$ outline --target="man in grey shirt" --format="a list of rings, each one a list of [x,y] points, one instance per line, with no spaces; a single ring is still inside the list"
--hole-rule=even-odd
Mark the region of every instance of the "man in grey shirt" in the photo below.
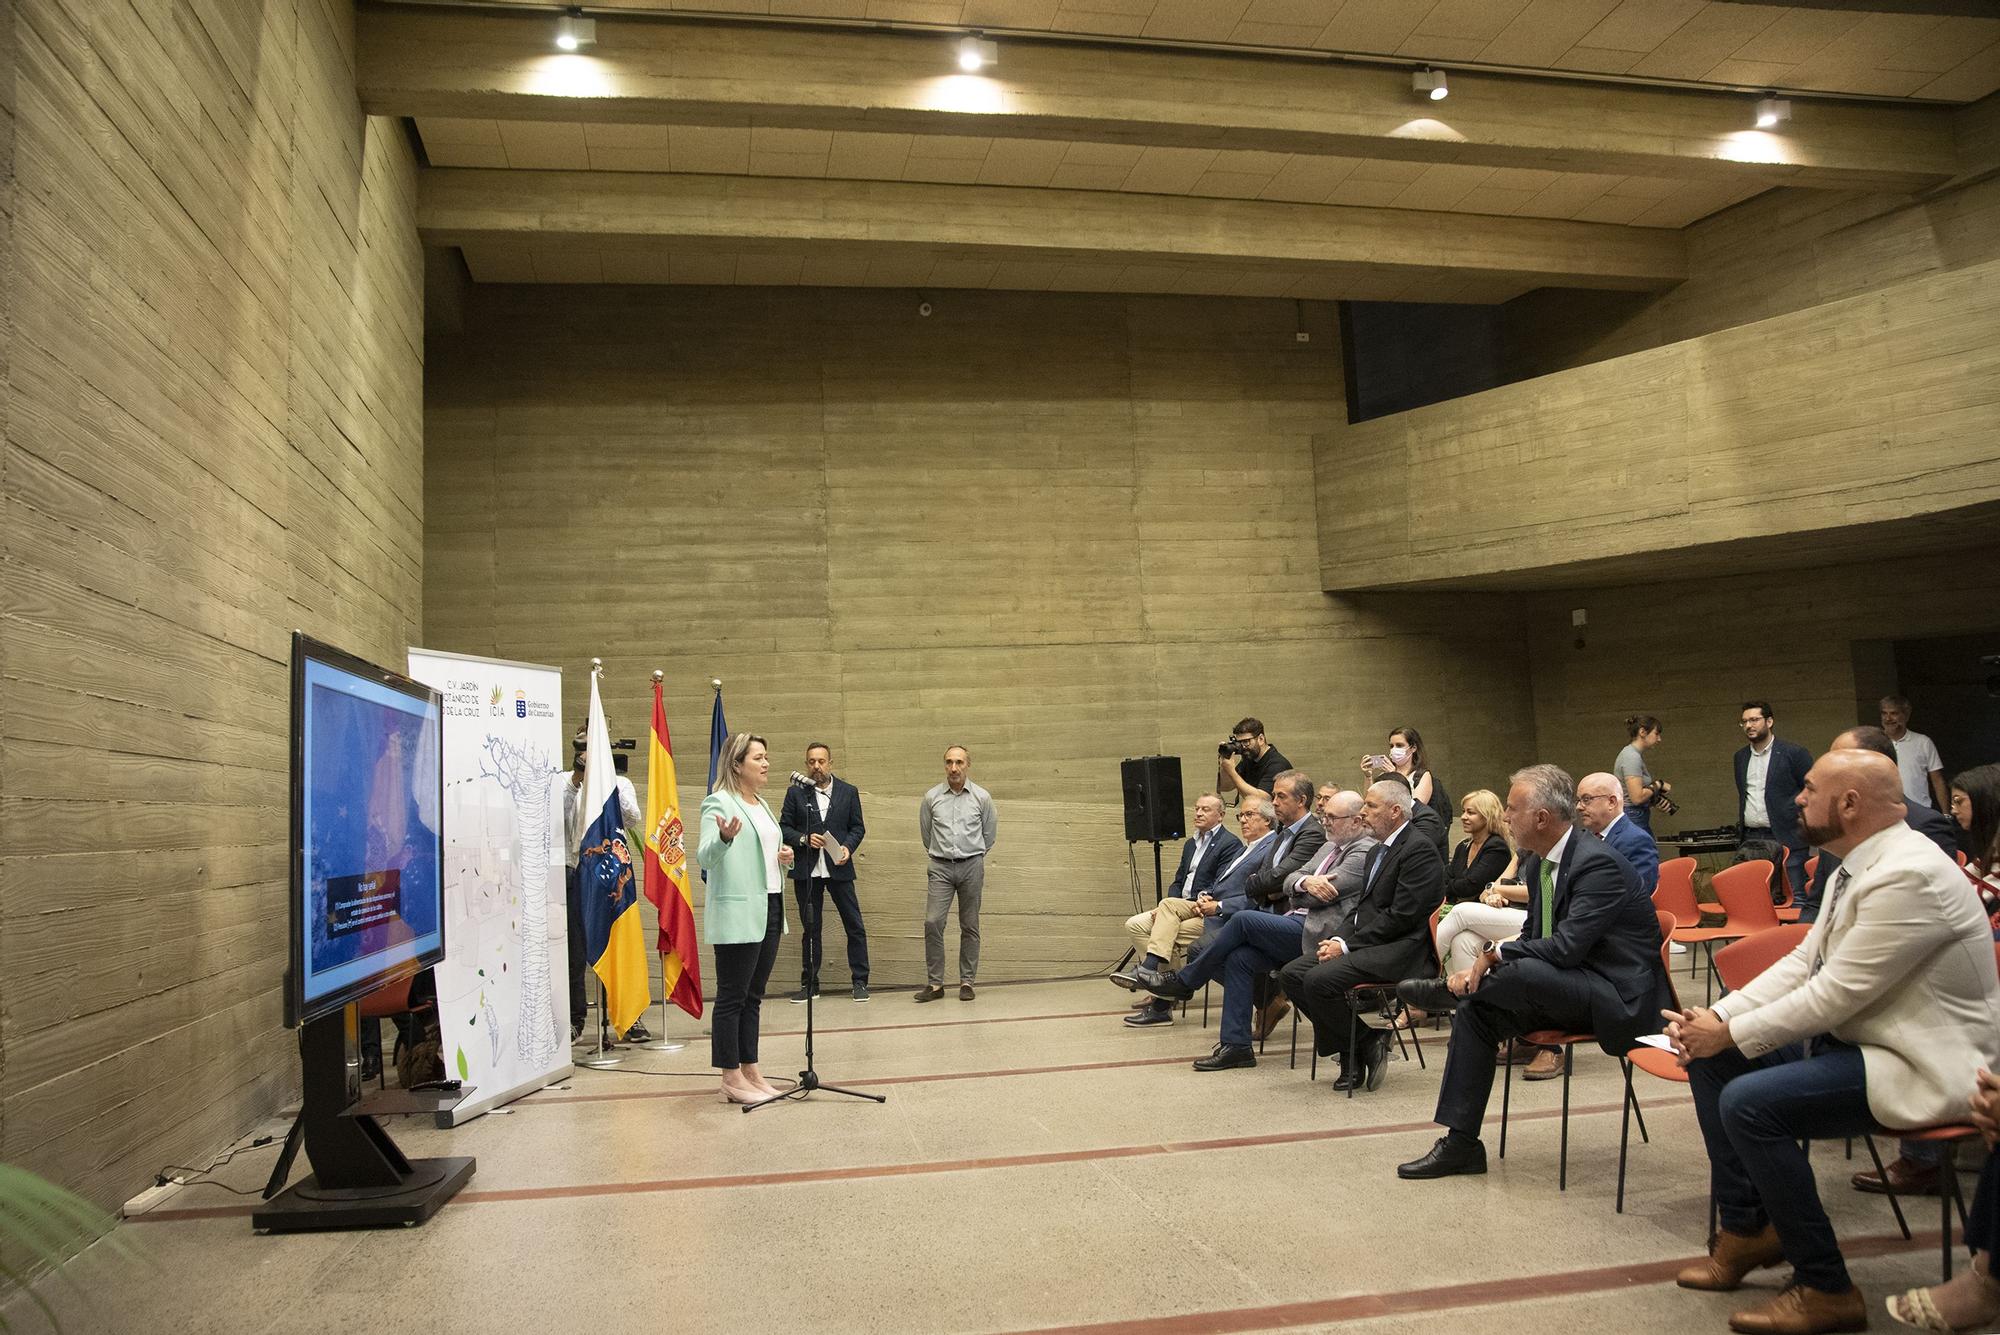
[[[997,834],[997,818],[990,794],[969,781],[969,751],[955,744],[944,752],[946,779],[923,795],[919,808],[920,838],[928,854],[928,888],[925,934],[927,983],[914,997],[919,1004],[944,997],[944,928],[953,898],[957,897],[960,923],[959,999],[973,1000],[980,945],[979,918],[985,855],[992,850]]]

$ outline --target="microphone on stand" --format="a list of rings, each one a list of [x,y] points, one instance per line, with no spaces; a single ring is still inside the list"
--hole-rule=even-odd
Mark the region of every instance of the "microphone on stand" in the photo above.
[[[813,781],[806,775],[796,770],[791,773],[791,784],[796,786],[814,787]]]

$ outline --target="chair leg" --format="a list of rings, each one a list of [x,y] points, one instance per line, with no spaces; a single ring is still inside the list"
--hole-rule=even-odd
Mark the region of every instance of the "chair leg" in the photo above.
[[[1204,986],[1202,993],[1203,1006],[1202,1011],[1202,1028],[1206,1029],[1209,1017],[1209,990],[1207,986]]]
[[[1419,1028],[1414,1024],[1410,1027],[1409,1034],[1410,1042],[1416,1054],[1420,1069],[1427,1069],[1427,1064],[1424,1057]]]
[[[1512,1061],[1507,1059],[1503,1066],[1503,1105],[1498,1157],[1504,1161],[1506,1151],[1511,1085]],[[1509,1040],[1510,1055],[1513,1041]]]
[[[1570,1084],[1574,1047],[1572,1043],[1564,1047],[1563,1089],[1559,1157],[1559,1191],[1566,1191],[1567,1126],[1570,1104]]]
[[[1950,1191],[1939,1191],[1941,1215],[1940,1231],[1941,1241],[1941,1268],[1942,1282],[1948,1283],[1952,1277],[1952,1200],[1957,1194],[1955,1166],[1952,1162],[1951,1146],[1947,1146],[1946,1161],[1939,1166],[1952,1178]]]
[[[1650,1139],[1643,1116],[1643,1111],[1639,1104],[1628,1077],[1628,1085],[1627,1096],[1630,1101],[1632,1113],[1636,1119],[1643,1143],[1650,1144]]]
[[[1871,1134],[1862,1138],[1874,1164],[1877,1175],[1881,1178],[1895,1218],[1902,1236],[1906,1240],[1910,1240],[1912,1236],[1895,1191],[1889,1189],[1888,1180],[1879,1153]]]
[[[1360,1058],[1358,1048],[1358,1013],[1355,1008],[1353,996],[1350,992],[1348,999],[1348,1007],[1350,1015],[1350,1029],[1346,1060],[1360,1064]],[[1354,1095],[1354,1087],[1351,1083],[1346,1092],[1350,1101]],[[1343,1074],[1347,1069],[1343,1067]]]
[[[1622,1213],[1626,1179],[1631,1114],[1636,1106],[1632,1076],[1632,1063],[1623,1060],[1624,1100],[1621,1110],[1621,1130],[1615,1212]]]
[[[1298,1007],[1292,1006],[1292,1015],[1289,1069],[1296,1070],[1296,1055],[1299,1024]]]

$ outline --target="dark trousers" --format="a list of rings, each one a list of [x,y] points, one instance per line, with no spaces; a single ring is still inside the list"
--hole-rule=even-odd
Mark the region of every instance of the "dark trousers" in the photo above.
[[[1345,1064],[1355,1055],[1348,1050],[1351,1032],[1361,1039],[1368,1034],[1356,1024],[1349,999],[1349,990],[1363,983],[1381,983],[1411,976],[1423,968],[1427,940],[1423,939],[1365,947],[1327,962],[1302,956],[1291,961],[1279,973],[1279,982],[1285,993],[1313,1025],[1316,1052],[1323,1057],[1340,1056]]]
[[[1590,983],[1580,970],[1562,969],[1537,959],[1516,959],[1491,970],[1476,993],[1460,1003],[1453,1018],[1451,1040],[1435,1118],[1440,1125],[1469,1137],[1478,1137],[1490,1096],[1500,1043],[1536,1030],[1554,1028],[1583,1033],[1592,1027]]]
[[[1989,1156],[1981,1173],[1965,1223],[1965,1241],[1973,1250],[1991,1253],[2000,1241],[2000,1152]]]
[[[803,932],[801,945],[802,987],[817,992],[822,958],[822,922],[823,896],[830,896],[846,933],[848,962],[853,984],[859,986],[866,985],[870,971],[867,941],[854,881],[813,877],[794,882],[794,890],[800,909]]]
[[[585,1022],[587,1010],[585,983],[588,968],[586,930],[584,926],[578,866],[569,866],[566,875],[566,913],[570,1015],[572,1031],[579,1029]]]
[[[1851,1284],[1831,1224],[1820,1201],[1809,1157],[1800,1141],[1862,1136],[1873,1129],[1860,1050],[1822,1037],[1813,1056],[1805,1058],[1797,1044],[1753,1060],[1734,1049],[1690,1063],[1688,1070],[1698,1119],[1711,1161],[1711,1181],[1722,1228],[1740,1235],[1754,1234],[1770,1223],[1799,1282],[1823,1292],[1844,1293]]]
[[[1220,977],[1225,983],[1219,1038],[1223,1046],[1246,1047],[1252,1043],[1251,1020],[1257,1001],[1257,981],[1274,969],[1300,958],[1302,919],[1247,909],[1231,916],[1222,925],[1197,960],[1177,973],[1179,980],[1196,989]]]
[[[775,961],[783,925],[783,902],[780,894],[769,894],[766,933],[761,941],[713,946],[717,975],[717,992],[712,1015],[712,1066],[726,1070],[757,1061],[762,1002]]]

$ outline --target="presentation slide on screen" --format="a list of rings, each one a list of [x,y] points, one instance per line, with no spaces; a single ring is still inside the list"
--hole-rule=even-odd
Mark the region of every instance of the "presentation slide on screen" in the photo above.
[[[308,662],[306,683],[304,825],[308,910],[303,916],[307,1004],[437,947],[441,931],[438,716],[416,699],[318,662]]]

